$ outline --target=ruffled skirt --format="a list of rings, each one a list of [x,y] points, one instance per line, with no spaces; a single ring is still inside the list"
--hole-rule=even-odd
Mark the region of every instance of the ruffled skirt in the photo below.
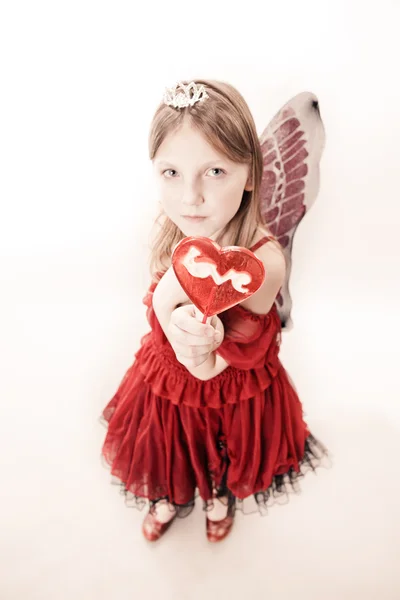
[[[300,493],[298,481],[307,472],[320,466],[329,467],[331,462],[327,449],[311,434],[302,418],[302,406],[285,370],[282,366],[267,388],[254,397],[227,403],[219,408],[197,407],[172,402],[169,398],[156,395],[135,363],[127,372],[114,396],[103,411],[100,420],[108,429],[101,452],[105,467],[112,469],[113,483],[118,484],[128,506],[142,507],[149,502],[150,507],[163,498],[174,506],[181,517],[188,515],[194,506],[197,494],[202,498],[204,510],[212,507],[214,497],[222,498],[232,507],[251,512],[247,507],[251,504],[264,515],[274,502],[285,503],[291,493]],[[244,503],[247,498],[253,501]]]

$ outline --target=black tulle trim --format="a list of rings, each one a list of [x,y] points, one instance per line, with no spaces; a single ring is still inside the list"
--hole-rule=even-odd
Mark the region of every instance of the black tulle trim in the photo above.
[[[256,492],[248,498],[242,499],[236,498],[226,485],[227,474],[230,462],[226,459],[226,467],[223,479],[219,486],[216,486],[214,498],[227,505],[229,514],[234,514],[236,510],[240,510],[243,514],[252,514],[258,512],[263,516],[268,515],[268,509],[275,504],[286,504],[291,494],[301,494],[299,480],[307,473],[312,470],[316,475],[316,469],[321,468],[329,469],[332,465],[332,458],[328,451],[319,440],[310,434],[305,443],[305,448],[303,457],[299,464],[299,472],[292,468],[285,474],[274,476],[270,485],[267,489]],[[145,494],[141,495],[133,494],[123,482],[113,475],[111,483],[119,487],[120,494],[124,496],[126,506],[142,510],[147,506],[152,511],[157,503],[161,501],[166,502],[170,505],[172,511],[176,511],[178,518],[185,518],[193,511],[196,501],[200,496],[198,491],[189,502],[182,504],[171,502],[168,496],[162,495],[156,498],[150,499],[146,498]],[[214,499],[202,500],[204,511],[210,511],[214,506]],[[249,509],[247,505],[249,500],[255,505],[253,509]],[[109,465],[102,456],[103,465],[109,470]],[[106,421],[100,420],[106,427]]]

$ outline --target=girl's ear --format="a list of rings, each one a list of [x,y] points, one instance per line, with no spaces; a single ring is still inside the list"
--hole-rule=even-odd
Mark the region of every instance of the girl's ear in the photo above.
[[[244,190],[245,189],[247,191],[252,191],[254,186],[253,187],[252,178],[252,169],[251,165],[248,165],[248,169],[247,173],[248,175]]]
[[[253,185],[251,180],[251,176],[250,176],[247,181],[244,189],[247,191],[252,191],[253,189]]]

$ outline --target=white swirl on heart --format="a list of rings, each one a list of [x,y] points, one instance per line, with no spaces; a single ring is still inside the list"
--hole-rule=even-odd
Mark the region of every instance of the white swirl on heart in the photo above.
[[[241,293],[246,293],[249,291],[244,286],[249,284],[252,280],[250,273],[237,271],[235,269],[231,269],[222,276],[218,273],[215,263],[203,262],[195,261],[196,258],[202,255],[196,248],[192,246],[182,260],[182,264],[193,277],[204,279],[210,275],[217,285],[221,285],[227,281],[231,280],[232,285],[235,290]]]

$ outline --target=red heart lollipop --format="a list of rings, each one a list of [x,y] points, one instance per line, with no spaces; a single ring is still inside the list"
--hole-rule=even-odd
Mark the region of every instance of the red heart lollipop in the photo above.
[[[215,242],[206,237],[199,237],[191,236],[185,238],[178,243],[173,252],[172,263],[175,274],[184,291],[193,303],[204,314],[203,323],[209,317],[229,309],[255,293],[262,285],[265,279],[265,271],[263,263],[248,249],[236,246],[231,246],[222,248]]]

